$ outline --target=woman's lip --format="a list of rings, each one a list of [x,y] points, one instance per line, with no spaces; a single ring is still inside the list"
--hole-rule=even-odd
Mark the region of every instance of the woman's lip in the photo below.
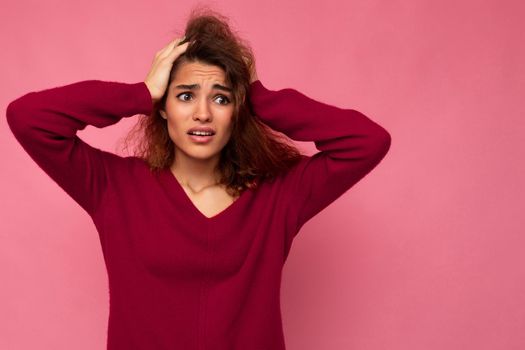
[[[215,134],[215,130],[210,127],[195,127],[188,130],[188,133],[191,132],[199,131],[210,132],[214,134]]]
[[[191,140],[197,143],[205,143],[210,142],[214,135],[204,136],[200,136],[196,135],[188,134]]]

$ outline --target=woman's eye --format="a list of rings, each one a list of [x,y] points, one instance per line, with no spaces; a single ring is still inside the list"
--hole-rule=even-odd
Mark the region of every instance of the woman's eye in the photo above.
[[[225,96],[221,95],[217,97],[220,98],[221,98],[226,102],[222,103],[220,103],[225,105],[227,104],[231,101]]]
[[[190,93],[182,93],[177,96],[178,97],[186,95],[190,95]],[[184,98],[183,101],[186,101]]]
[[[226,105],[230,103],[230,101],[227,97],[223,95],[220,95],[216,97],[223,100],[223,102],[219,102],[219,104],[224,105]],[[183,96],[192,96],[192,94],[187,92],[183,93],[182,93],[178,95],[177,94],[177,98],[179,98]],[[188,101],[188,99],[186,99],[182,98],[182,101]]]

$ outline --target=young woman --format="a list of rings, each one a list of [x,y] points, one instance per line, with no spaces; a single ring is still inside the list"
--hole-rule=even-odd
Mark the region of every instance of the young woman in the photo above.
[[[280,307],[281,272],[294,238],[304,223],[332,203],[374,168],[387,153],[392,139],[385,129],[358,111],[331,106],[310,98],[294,89],[270,90],[258,79],[251,50],[230,31],[226,22],[217,15],[195,16],[187,25],[184,40],[177,38],[158,51],[146,79],[135,83],[89,80],[29,93],[11,102],[7,109],[7,121],[16,138],[35,162],[91,216],[99,235],[109,278],[110,304],[107,349],[153,349],[276,350],[285,349]],[[101,128],[138,114],[142,118],[138,124],[145,137],[137,155],[125,157],[90,146],[75,134],[89,125]],[[286,139],[313,141],[319,151],[312,156],[301,155]]]

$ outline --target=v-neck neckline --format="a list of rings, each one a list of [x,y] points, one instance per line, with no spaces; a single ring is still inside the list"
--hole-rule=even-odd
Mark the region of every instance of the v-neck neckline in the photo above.
[[[186,192],[169,167],[161,171],[172,194],[178,197],[185,205],[195,218],[201,221],[208,222],[213,222],[233,214],[242,203],[252,190],[248,188],[241,193],[239,197],[225,208],[211,217],[204,215],[197,207]]]

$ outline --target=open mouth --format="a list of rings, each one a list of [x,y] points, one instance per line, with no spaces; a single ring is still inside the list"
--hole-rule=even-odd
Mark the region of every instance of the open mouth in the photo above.
[[[188,134],[191,140],[195,141],[194,142],[203,143],[210,142],[214,135],[214,133],[209,132],[205,133],[199,132],[190,132]]]

